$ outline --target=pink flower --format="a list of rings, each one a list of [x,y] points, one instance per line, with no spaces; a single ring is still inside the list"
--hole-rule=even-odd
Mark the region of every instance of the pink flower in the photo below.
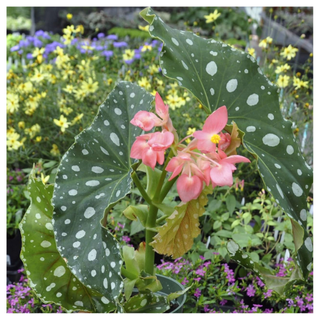
[[[140,111],[136,113],[134,117],[130,122],[132,124],[139,127],[143,130],[146,131],[150,131],[155,125],[159,125],[160,121],[160,119],[154,114],[150,112],[144,111]]]
[[[227,109],[225,105],[216,110],[207,118],[201,131],[197,131],[192,134],[198,141],[197,146],[200,151],[205,153],[214,152],[216,149],[216,144],[220,143],[221,138],[220,133],[223,130],[227,123],[228,118]],[[226,136],[223,136],[224,140],[226,140]]]
[[[185,174],[183,174],[178,178],[177,183],[177,189],[180,199],[184,202],[188,202],[199,197],[203,188],[203,184],[199,177],[195,175],[193,176],[189,176]]]
[[[217,166],[213,166],[210,171],[210,176],[212,183],[213,187],[218,186],[232,186],[233,182],[233,178],[232,173],[236,170],[235,163],[244,162],[250,162],[250,160],[245,157],[237,155],[232,155],[228,157],[224,152],[218,149],[218,154],[213,154],[215,155],[210,154],[218,164]]]
[[[157,162],[161,165],[164,163],[164,153],[166,149],[170,147],[173,142],[174,138],[173,133],[166,131],[158,132],[146,134],[136,137],[136,141],[133,143],[130,154],[130,157],[136,159],[141,159],[144,164],[154,169]]]

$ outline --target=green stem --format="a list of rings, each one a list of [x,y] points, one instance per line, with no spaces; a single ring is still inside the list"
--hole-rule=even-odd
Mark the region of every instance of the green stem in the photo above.
[[[152,201],[141,184],[139,179],[135,171],[134,173],[133,171],[132,178],[134,182],[141,194],[141,195],[144,199],[149,205],[152,205]]]
[[[146,247],[145,258],[145,271],[150,274],[154,276],[154,265],[155,253],[153,249],[150,245],[150,244],[153,240],[154,235],[155,236],[156,232],[147,229],[156,227],[156,221],[158,209],[155,205],[151,205],[149,210],[149,214],[148,214],[145,232]]]
[[[167,181],[162,190],[159,197],[159,202],[162,203],[162,202],[168,193],[171,189],[173,185],[176,181],[178,178],[178,176],[173,179],[169,181]]]

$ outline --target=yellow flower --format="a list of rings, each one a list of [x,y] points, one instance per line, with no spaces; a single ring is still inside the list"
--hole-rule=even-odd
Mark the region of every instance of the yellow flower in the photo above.
[[[149,31],[149,25],[143,26],[139,26],[141,25],[138,26],[140,30],[145,31]]]
[[[146,44],[142,47],[141,52],[149,51],[152,51],[152,46],[147,44]]]
[[[29,96],[26,101],[26,104],[28,108],[36,109],[38,106],[38,98],[34,96],[29,95]]]
[[[95,49],[91,46],[89,45],[88,45],[84,45],[80,47],[86,50],[87,51]]]
[[[55,119],[53,120],[56,125],[61,127],[61,132],[64,132],[67,127],[68,129],[70,122],[67,121],[67,117],[66,119],[63,115],[60,115],[60,119]]]
[[[107,79],[108,86],[109,84],[110,86],[113,82],[113,79],[111,78]]]
[[[248,48],[248,51],[249,55],[253,56],[254,58],[256,56],[255,49],[253,48]]]
[[[303,81],[296,77],[294,77],[293,80],[293,84],[295,88],[295,90],[302,88],[302,87],[307,88],[308,88],[308,81]]]
[[[24,144],[20,141],[18,141],[18,140],[20,136],[18,133],[12,132],[14,133],[8,134],[7,135],[7,144],[8,150],[17,150]]]
[[[14,113],[19,110],[19,96],[15,94],[11,93],[8,93],[6,99],[7,97],[6,102],[7,113],[13,114]]]
[[[63,56],[64,54],[63,50],[59,45],[58,47],[57,45],[56,50],[52,51],[55,53],[59,56]]]
[[[60,112],[64,113],[64,114],[68,115],[73,112],[73,109],[70,107],[65,106],[67,105],[63,105],[61,106],[60,107]]]
[[[134,50],[126,49],[123,55],[123,60],[125,61],[129,61],[133,59],[135,54]]]
[[[194,126],[193,128],[189,127],[187,131],[187,135],[192,135],[196,130],[196,129]]]
[[[60,152],[58,147],[55,143],[54,145],[53,143],[52,148],[50,152],[52,155],[56,156],[60,155]]]
[[[18,124],[18,128],[20,129],[24,129],[25,127],[25,122],[24,121],[20,121]]]
[[[158,66],[157,66],[153,64],[154,65],[149,66],[148,70],[147,71],[152,75],[159,72],[159,70]]]
[[[40,48],[42,49],[37,48],[33,51],[32,55],[33,57],[37,57],[37,60],[40,65],[43,60],[43,54],[45,50],[45,48]]]
[[[73,16],[72,14],[68,13],[66,16],[68,20],[71,20]]]
[[[83,113],[82,113],[78,115],[72,120],[71,125],[73,125],[81,120],[83,116]]]
[[[284,65],[280,66],[279,66],[276,68],[275,73],[278,74],[284,72],[284,73],[289,70],[290,70],[291,67],[287,64]]]
[[[166,96],[166,100],[168,105],[169,105],[171,109],[175,110],[176,107],[179,108],[181,103],[180,97],[175,94],[174,95],[170,94]]]
[[[89,82],[83,81],[81,85],[81,89],[87,93],[93,93],[97,91],[98,89],[98,82],[93,82],[93,79],[90,77],[88,81]]]
[[[34,81],[39,83],[42,82],[47,76],[47,74],[43,72],[43,67],[42,69],[41,65],[39,69],[35,69],[35,73],[33,77],[29,80]]]
[[[84,29],[83,25],[78,25],[75,31],[75,32],[83,34],[84,33]]]
[[[76,33],[75,32],[74,25],[71,25],[67,26],[67,27],[63,29],[63,33],[68,34]]]
[[[277,83],[278,87],[283,88],[287,87],[288,86],[290,77],[286,75],[280,75],[277,81]]]
[[[72,34],[66,34],[64,35],[63,36],[64,40],[64,44],[67,45],[71,43],[71,42],[74,38]]]
[[[63,88],[64,91],[70,93],[70,94],[73,93],[74,89],[73,85],[67,85],[66,88]]]
[[[37,136],[35,139],[36,142],[41,142],[42,138],[41,136]]]
[[[217,10],[213,11],[215,12],[208,14],[210,15],[205,15],[204,18],[206,19],[206,23],[210,23],[215,21],[221,14],[220,12],[219,14]]]
[[[146,88],[144,89],[149,90],[151,88],[151,84],[150,83],[146,77],[142,77],[139,81],[138,79],[138,85],[141,87]]]
[[[260,41],[259,46],[259,47],[266,48],[267,48],[269,44],[272,44],[273,40],[272,38],[268,36],[268,37]]]
[[[41,181],[43,182],[44,186],[48,181],[50,177],[50,175],[47,175],[46,178],[42,172],[41,173]]]
[[[77,91],[75,88],[74,92],[75,98],[78,100],[82,101],[85,97],[86,96],[86,92],[85,91],[81,89],[77,89]]]
[[[298,51],[298,49],[293,47],[290,44],[289,46],[283,49],[283,51],[279,54],[288,60],[290,60],[295,57],[295,56]]]
[[[32,83],[29,81],[25,83],[21,83],[19,86],[19,90],[25,92],[23,93],[28,93],[32,91],[33,87]]]

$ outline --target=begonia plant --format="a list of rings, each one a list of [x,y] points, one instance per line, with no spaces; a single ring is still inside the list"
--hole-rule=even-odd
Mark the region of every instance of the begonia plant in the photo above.
[[[312,261],[312,242],[306,231],[306,197],[312,182],[312,173],[302,156],[291,130],[291,124],[283,120],[280,112],[276,87],[264,76],[253,58],[223,43],[201,38],[192,33],[173,29],[166,25],[151,8],[146,8],[140,15],[150,24],[149,31],[151,36],[163,42],[160,64],[163,74],[174,79],[198,98],[208,115],[201,129],[181,139],[178,135],[170,118],[169,108],[158,93],[154,97],[142,88],[129,82],[119,82],[101,106],[92,124],[77,136],[74,143],[62,158],[54,185],[45,186],[32,175],[29,182],[31,204],[20,226],[23,242],[22,257],[32,288],[44,302],[55,302],[68,311],[79,310],[93,312],[166,312],[170,307],[170,301],[183,294],[185,290],[164,296],[157,294],[162,286],[155,273],[154,258],[155,252],[175,258],[180,257],[189,250],[200,231],[199,217],[204,213],[208,195],[218,186],[232,186],[237,163],[251,160],[236,153],[241,144],[258,160],[258,169],[268,189],[291,219],[297,254],[296,270],[288,281],[308,275]],[[137,249],[127,246],[121,247],[106,227],[108,214],[115,204],[130,194],[133,184],[137,187],[143,200],[138,204],[130,206],[123,212],[128,219],[140,221],[145,230],[145,240]],[[284,280],[278,278],[243,254],[238,243],[230,241],[228,247],[231,256],[246,268],[254,270],[274,290],[285,285]],[[181,203],[174,207],[164,203],[167,193],[176,186]],[[144,174],[148,180],[145,188],[140,179]]]

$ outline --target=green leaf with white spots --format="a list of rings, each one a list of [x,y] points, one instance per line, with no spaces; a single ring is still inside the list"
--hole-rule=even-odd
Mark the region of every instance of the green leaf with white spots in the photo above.
[[[264,282],[268,288],[273,290],[281,295],[284,293],[286,287],[295,280],[302,279],[302,275],[297,267],[292,271],[292,275],[289,277],[281,277],[274,275],[271,270],[261,266],[259,263],[253,261],[247,253],[243,252],[238,244],[231,240],[227,243],[227,248],[230,254],[231,258],[245,268],[251,270],[255,271]]]
[[[60,254],[67,259],[69,267],[81,282],[104,295],[109,301],[115,301],[123,289],[123,283],[120,273],[122,262],[119,249],[119,245],[112,235],[100,223],[106,208],[110,208],[130,192],[132,182],[131,175],[132,171],[131,167],[130,150],[136,136],[142,133],[141,129],[130,124],[131,120],[139,110],[150,110],[154,97],[138,86],[128,82],[120,82],[109,95],[101,106],[91,125],[83,131],[75,138],[75,142],[65,154],[62,159],[58,169],[53,198],[54,212],[53,216],[55,236]]]
[[[115,305],[108,302],[107,298],[82,284],[73,273],[72,274],[65,261],[59,254],[54,237],[52,221],[53,208],[51,204],[53,189],[53,185],[44,186],[41,180],[39,182],[31,172],[28,187],[31,203],[19,226],[22,237],[22,245],[21,258],[24,264],[31,287],[34,291],[44,303],[54,303],[60,305],[68,311],[74,311],[107,312],[115,309]]]
[[[267,187],[284,211],[304,228],[303,244],[298,251],[298,262],[302,269],[304,276],[308,275],[312,260],[312,249],[306,229],[307,218],[306,211],[306,199],[313,180],[312,170],[306,163],[301,154],[297,143],[292,133],[291,122],[283,120],[279,106],[277,88],[263,74],[253,57],[226,44],[210,39],[204,39],[190,32],[182,31],[171,28],[162,21],[151,8],[146,8],[139,14],[150,24],[149,32],[152,37],[159,39],[164,43],[160,58],[160,65],[165,76],[177,80],[179,84],[187,89],[200,100],[206,111],[210,113],[224,104],[228,110],[229,122],[234,121],[245,134],[243,138],[243,144],[258,160],[258,168],[261,176]]]
[[[125,312],[130,313],[162,313],[166,311],[170,308],[169,304],[168,304],[166,296],[157,295],[155,294],[149,293],[147,294],[139,294],[134,296],[128,300],[124,307]]]

